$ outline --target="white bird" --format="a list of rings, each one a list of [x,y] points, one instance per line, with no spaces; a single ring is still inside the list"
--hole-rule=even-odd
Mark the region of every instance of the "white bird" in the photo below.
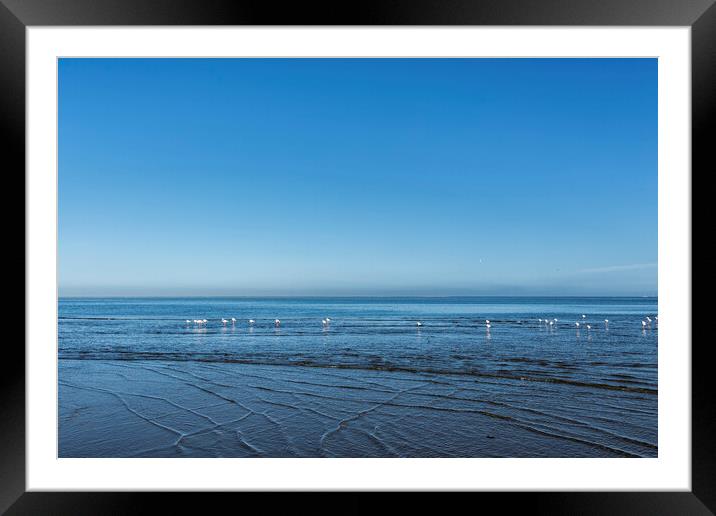
[[[486,326],[486,328],[489,332],[490,327],[491,329],[491,324],[487,323]]]
[[[590,330],[591,330],[591,325],[587,324],[587,329]]]
[[[208,322],[207,319],[203,319],[201,322],[205,324]]]
[[[578,322],[575,323],[577,328],[579,328],[580,327],[580,323]]]
[[[421,327],[422,325],[422,324],[419,320],[416,324],[416,326]]]
[[[586,317],[586,315],[582,314],[582,318],[585,319]]]
[[[641,321],[643,329],[645,327],[647,323],[645,322],[647,321]]]
[[[540,318],[538,319],[539,323],[542,323],[542,319]]]
[[[326,318],[326,321],[330,323],[331,321],[331,319],[330,318]]]
[[[324,327],[328,325],[328,323],[327,319],[322,319],[322,324]]]
[[[490,325],[490,320],[485,320],[485,323],[488,325]]]
[[[187,323],[185,324],[189,324],[192,322],[189,320],[184,321]]]
[[[248,322],[249,325],[253,325],[255,322],[255,320],[251,319],[249,319]]]
[[[559,321],[558,320],[557,318],[554,318],[554,321],[555,323]]]
[[[555,321],[549,321],[549,325],[552,326],[553,326],[554,322]]]
[[[276,327],[279,327],[281,323],[279,319],[275,319],[274,323]]]
[[[231,320],[232,324],[236,323],[236,321],[237,321],[235,317],[232,317]]]
[[[222,318],[221,321],[223,325],[226,325],[228,322],[228,320],[224,318]]]

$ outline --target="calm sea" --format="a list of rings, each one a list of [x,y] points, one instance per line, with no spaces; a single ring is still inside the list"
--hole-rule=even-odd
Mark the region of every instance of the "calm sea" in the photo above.
[[[610,435],[608,445],[629,455],[656,456],[658,326],[656,298],[461,297],[449,298],[62,298],[59,302],[59,362],[97,361],[129,364],[133,362],[172,364],[249,364],[275,367],[279,372],[303,369],[339,371],[357,375],[383,371],[478,382],[485,390],[484,399],[499,400],[510,392],[507,417],[529,416],[529,411],[543,411],[557,428],[567,421],[589,422],[590,430],[607,429]],[[194,319],[208,319],[205,325],[194,324]],[[642,326],[646,316],[653,322]]]

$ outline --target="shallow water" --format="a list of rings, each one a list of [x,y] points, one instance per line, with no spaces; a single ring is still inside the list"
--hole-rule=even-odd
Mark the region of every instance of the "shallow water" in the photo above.
[[[59,303],[60,456],[536,456],[657,456],[657,323],[642,328],[641,320],[657,313],[656,298],[602,298],[248,299],[244,298],[182,299],[60,299]],[[207,326],[185,323],[185,319],[209,319]],[[157,414],[146,408],[148,399],[162,407]],[[220,318],[237,317],[237,324],[222,325]],[[537,319],[559,319],[551,326]],[[320,320],[328,316],[332,320],[325,328]]]

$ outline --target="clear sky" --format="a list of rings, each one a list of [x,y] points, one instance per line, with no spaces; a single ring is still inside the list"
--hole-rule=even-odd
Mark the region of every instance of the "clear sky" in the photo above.
[[[61,295],[653,295],[657,294],[657,63],[656,59],[61,59],[59,63],[59,279]]]

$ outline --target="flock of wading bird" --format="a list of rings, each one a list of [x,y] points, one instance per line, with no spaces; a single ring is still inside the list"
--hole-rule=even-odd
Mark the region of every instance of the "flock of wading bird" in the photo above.
[[[187,325],[193,324],[200,327],[203,327],[207,325],[209,321],[206,319],[198,319],[190,320],[188,319],[185,321]],[[237,322],[236,318],[232,317],[231,319],[221,318],[220,320],[223,326],[227,326],[230,322],[232,326],[235,326]],[[321,320],[323,326],[327,327],[331,321],[330,317]],[[277,328],[281,326],[281,321],[278,319],[274,319],[274,326]],[[248,319],[247,324],[252,327],[257,322],[253,319]]]
[[[652,323],[658,327],[658,316],[655,316],[653,320],[648,315],[641,322],[642,329],[645,330],[652,327]],[[586,314],[581,314],[581,320],[575,322],[576,328],[585,327],[589,332],[593,326],[587,320]],[[538,323],[551,329],[558,322],[558,318],[548,319],[538,318]],[[198,319],[190,320],[188,319],[185,321],[187,326],[193,324],[200,327],[204,327],[210,322],[206,319]],[[230,322],[233,327],[237,322],[237,318],[233,317],[229,319],[221,318],[220,320],[223,326],[227,326]],[[327,328],[330,324],[331,318],[325,318],[321,319],[322,327]],[[489,332],[492,326],[491,320],[485,319],[485,329]],[[278,328],[282,325],[280,319],[274,319],[274,327]],[[605,330],[609,331],[609,320],[604,318],[604,326]],[[256,322],[254,319],[247,319],[248,326],[253,327]],[[422,321],[417,321],[415,325],[419,328],[423,326]]]
[[[652,327],[652,323],[658,327],[658,316],[655,316],[653,320],[650,316],[646,316],[641,322],[641,326],[644,330]],[[592,330],[592,325],[586,320],[587,316],[583,313],[581,316],[581,321],[577,320],[575,323],[576,328],[584,327],[588,330]],[[553,319],[538,319],[539,324],[543,323],[551,327],[559,320],[555,318]],[[604,326],[605,330],[609,331],[609,320],[604,318]],[[487,321],[487,328],[490,329],[489,321]]]

